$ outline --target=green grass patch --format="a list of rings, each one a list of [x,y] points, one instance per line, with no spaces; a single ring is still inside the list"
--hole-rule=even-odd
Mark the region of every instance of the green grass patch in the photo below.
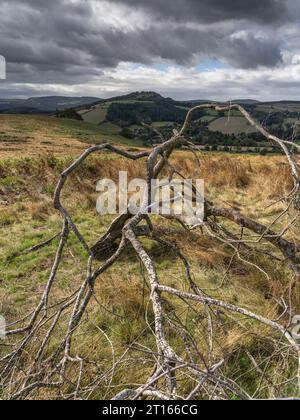
[[[249,124],[247,120],[243,117],[231,116],[230,118],[226,117],[223,117],[215,120],[209,125],[209,129],[212,131],[218,131],[223,133],[224,134],[233,134],[248,133],[252,133],[257,131],[254,127]]]

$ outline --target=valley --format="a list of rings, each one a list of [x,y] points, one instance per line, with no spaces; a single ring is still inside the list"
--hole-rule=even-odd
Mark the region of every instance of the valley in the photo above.
[[[38,132],[42,124],[62,136],[63,147],[80,147],[75,141],[79,139],[83,143],[109,141],[141,147],[149,147],[162,141],[157,134],[156,129],[166,138],[183,123],[186,114],[189,109],[206,101],[176,101],[170,98],[165,98],[154,92],[135,92],[130,94],[104,100],[97,100],[97,98],[69,98],[51,97],[31,99],[25,102],[32,104],[37,108],[25,107],[1,111],[4,102],[0,100],[0,119],[11,125],[11,136],[18,136],[17,131],[23,117],[25,129],[24,135],[32,122],[32,132]],[[264,138],[236,111],[224,113],[219,113],[213,110],[198,111],[194,116],[188,131],[189,139],[204,150],[238,153],[277,153],[278,151],[266,143]],[[300,102],[290,102],[286,101],[266,103],[244,99],[244,105],[249,112],[273,134],[283,139],[296,141],[300,140]],[[32,152],[37,154],[41,150],[59,153],[60,141],[56,144],[53,138],[53,132],[49,139],[46,134],[40,133],[33,139],[4,138],[0,139],[0,146],[2,154],[14,150],[18,152],[17,142],[23,141],[32,146],[36,141],[40,145]],[[237,103],[243,103],[243,100],[238,100]],[[69,144],[70,140],[73,146]]]
[[[150,130],[151,125],[154,129],[159,127],[166,137],[170,135],[173,129],[178,128],[183,121],[187,110],[206,101],[175,101],[170,98],[165,98],[153,92],[137,92],[125,96],[104,100],[87,107],[80,107],[77,111],[84,121],[106,127],[109,122],[109,128],[117,132],[117,129],[124,138],[135,140],[142,140],[144,144],[150,146],[160,141],[154,130]],[[224,147],[230,151],[245,151],[250,153],[263,151],[271,151],[265,143],[264,138],[257,134],[256,130],[236,111],[224,114],[209,110],[196,113],[189,130],[189,136],[192,141],[202,147],[207,147],[215,151],[219,148],[224,152]],[[242,104],[269,130],[274,134],[282,138],[296,140],[300,139],[300,102],[278,102],[264,103],[248,100],[238,100],[237,102]]]

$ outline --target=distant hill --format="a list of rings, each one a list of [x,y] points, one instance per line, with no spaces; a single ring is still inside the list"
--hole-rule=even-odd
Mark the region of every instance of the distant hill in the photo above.
[[[253,105],[261,103],[259,102],[261,101],[250,99],[234,99],[236,100],[232,100],[231,102],[236,104],[247,105]],[[230,101],[226,102],[229,103],[229,102]]]
[[[188,110],[192,107],[206,103],[215,102],[208,99],[204,100],[203,99],[182,101],[166,98],[156,92],[148,91],[135,92],[121,96],[114,97],[96,102],[91,105],[78,107],[77,111],[81,116],[84,121],[96,124],[112,124],[120,127],[141,126],[143,122],[146,123],[162,124],[169,123],[182,123]],[[254,106],[261,102],[250,99],[240,99],[235,102],[248,106]],[[200,112],[194,116],[198,119],[205,116],[205,112]]]
[[[105,99],[90,97],[75,98],[55,96],[48,97],[32,98],[25,100],[0,100],[0,114],[46,114],[68,120],[78,120],[78,124],[87,124],[97,128],[100,133],[105,137],[130,140],[133,144],[153,145],[161,141],[161,137],[157,133],[157,128],[165,138],[172,136],[173,130],[181,126],[189,109],[197,105],[213,102],[209,100],[200,100],[181,101],[163,97],[158,93],[150,91],[140,91]],[[194,113],[187,134],[191,141],[203,147],[243,148],[247,147],[258,148],[265,147],[265,140],[246,120],[238,110],[233,110],[229,113],[216,111],[212,109],[201,109]],[[300,141],[300,102],[294,101],[260,102],[252,99],[236,99],[231,102],[242,104],[256,119],[262,123],[275,135],[282,138],[292,138]],[[155,130],[149,128],[150,124]]]
[[[118,133],[122,136],[135,141],[143,141],[145,145],[159,143],[161,139],[154,130],[148,129],[150,125],[162,133],[166,139],[171,136],[174,128],[178,128],[183,122],[189,109],[195,106],[215,101],[205,100],[178,101],[171,98],[165,98],[156,92],[134,92],[123,96],[119,96],[96,102],[91,105],[79,107],[76,111],[81,117],[86,122],[98,125],[104,130],[114,133]],[[265,146],[265,139],[246,120],[237,109],[230,112],[220,112],[210,109],[203,109],[194,113],[187,135],[195,143],[204,147],[245,148],[259,149]],[[286,101],[268,103],[249,99],[236,99],[231,102],[243,105],[258,120],[265,124],[271,132],[283,138],[299,138],[295,128],[298,124],[300,113],[300,102]]]
[[[155,102],[163,100],[169,100],[174,101],[170,98],[165,98],[159,94],[155,92],[148,91],[142,92],[144,91],[140,92],[132,92],[132,93],[121,96],[114,97],[106,100],[103,102],[116,101],[151,101]]]
[[[134,124],[143,122],[176,121],[181,121],[184,117],[187,111],[192,105],[190,102],[186,102],[176,101],[171,98],[166,98],[155,92],[134,92],[129,94],[98,101],[91,105],[78,107],[77,111],[82,117],[84,121],[96,124],[110,123],[121,127],[125,127]]]
[[[232,103],[244,105],[249,105],[256,104],[260,103],[260,101],[251,99],[236,99],[231,101],[227,101],[224,103]],[[194,106],[199,104],[199,105],[203,104],[212,103],[218,102],[209,99],[203,100],[204,99],[200,99],[198,100],[180,101],[181,102],[190,104]],[[223,101],[218,101],[221,102]]]
[[[71,108],[76,108],[98,102],[101,98],[91,97],[74,97],[52,96],[48,96],[44,97],[35,97],[27,99],[0,99],[0,113],[28,114],[50,113],[60,109],[62,111]]]

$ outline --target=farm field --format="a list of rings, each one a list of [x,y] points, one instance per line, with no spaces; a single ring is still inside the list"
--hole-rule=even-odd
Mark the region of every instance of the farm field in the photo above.
[[[217,119],[210,123],[209,128],[212,131],[219,131],[223,133],[224,134],[235,134],[244,133],[248,134],[251,133],[256,132],[256,129],[250,125],[244,117],[234,116],[230,116],[230,118],[226,117],[224,117]]]
[[[89,123],[98,124],[102,123],[106,118],[107,112],[109,105],[108,103],[104,103],[106,104],[101,104],[94,107],[90,110],[83,110],[79,111],[79,113],[82,117],[84,121]]]
[[[89,109],[82,109],[77,112],[82,116],[82,117],[85,122],[88,122],[94,124],[99,124],[103,123],[106,119],[107,113],[109,108],[112,103],[121,104],[134,104],[137,102],[133,100],[115,100],[113,101],[108,101],[102,102],[94,106]],[[140,101],[138,103],[146,104],[150,104],[153,102],[147,101]]]
[[[283,101],[281,102],[259,103],[256,105],[256,109],[259,110],[267,112],[272,112],[276,111],[287,112],[285,111],[292,112],[300,112],[300,102],[295,102]]]

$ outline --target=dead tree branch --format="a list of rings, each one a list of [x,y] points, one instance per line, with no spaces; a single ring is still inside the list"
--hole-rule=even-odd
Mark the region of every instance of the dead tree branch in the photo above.
[[[175,175],[184,176],[170,164],[169,160],[175,150],[191,145],[185,136],[194,111],[210,108],[219,111],[228,111],[236,109],[267,139],[282,149],[289,163],[294,183],[293,193],[289,197],[291,208],[299,190],[299,167],[289,143],[269,133],[240,105],[203,104],[190,110],[180,131],[175,131],[171,138],[151,150],[134,154],[106,143],[89,148],[68,168],[62,173],[56,188],[53,207],[61,214],[63,222],[59,243],[49,277],[40,301],[30,316],[11,324],[17,328],[7,332],[9,339],[18,339],[0,361],[0,372],[1,384],[5,397],[9,399],[24,399],[39,395],[40,390],[47,390],[56,396],[77,399],[92,394],[100,387],[112,387],[116,367],[127,369],[122,355],[118,361],[108,333],[97,327],[98,333],[105,335],[113,354],[112,366],[104,372],[95,369],[94,378],[88,384],[83,380],[86,366],[97,366],[96,362],[88,361],[78,353],[75,336],[85,320],[93,295],[96,299],[95,284],[103,282],[103,275],[121,260],[129,246],[143,266],[150,291],[149,301],[154,315],[154,321],[150,328],[155,334],[156,348],[148,350],[143,362],[153,372],[143,384],[131,386],[117,393],[111,392],[111,397],[116,400],[148,398],[165,400],[201,398],[220,399],[235,397],[242,399],[251,399],[246,390],[241,388],[237,380],[227,377],[226,365],[230,357],[215,337],[216,331],[224,328],[225,312],[233,313],[230,322],[235,322],[238,329],[242,321],[249,320],[275,331],[274,340],[284,361],[288,352],[289,369],[297,376],[300,392],[300,346],[284,323],[285,314],[291,313],[290,305],[285,305],[285,311],[276,322],[242,307],[208,296],[193,278],[190,263],[177,245],[167,238],[162,238],[155,227],[155,222],[145,212],[152,204],[152,191],[151,180],[159,178],[164,169],[172,168],[171,178]],[[89,246],[62,200],[62,193],[68,179],[90,155],[105,150],[134,161],[143,159],[147,170],[148,194],[138,215],[132,215],[129,210],[115,219],[94,246]],[[223,242],[234,249],[234,256],[239,257],[247,243],[243,235],[238,239],[234,233],[230,233],[230,223],[257,235],[257,240],[251,244],[266,242],[283,255],[286,263],[290,265],[298,277],[300,244],[290,241],[287,236],[295,220],[285,229],[278,233],[269,227],[247,217],[232,208],[217,208],[207,199],[205,220],[202,226],[212,223],[222,230],[220,219],[226,221],[229,234],[222,237]],[[58,274],[64,260],[64,254],[71,231],[85,252],[87,261],[85,277],[69,298],[51,305]],[[184,265],[189,291],[183,291],[180,273],[176,288],[163,283],[167,280],[159,274],[154,260],[143,244],[143,237],[152,240],[161,247],[168,246]],[[188,329],[189,322],[172,316],[170,308],[174,298],[179,298],[184,305],[183,315],[194,313],[196,328]],[[183,344],[176,349],[170,339],[169,327],[178,334]],[[196,343],[200,336],[208,345],[207,354],[199,352]],[[170,215],[185,227],[183,235],[191,235],[184,218]],[[259,375],[265,374],[251,354],[251,361]],[[56,236],[45,243],[37,246],[34,251],[52,243]],[[292,367],[295,360],[299,364],[295,371]],[[54,338],[59,331],[60,341]],[[220,352],[226,357],[220,359]],[[274,393],[274,383],[270,392]]]

